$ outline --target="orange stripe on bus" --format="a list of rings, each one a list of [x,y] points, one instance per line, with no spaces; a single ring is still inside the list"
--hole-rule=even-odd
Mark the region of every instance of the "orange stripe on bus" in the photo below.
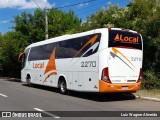
[[[73,58],[75,58],[87,45],[91,44],[92,46],[93,42],[94,44],[96,40],[98,36],[99,35],[96,35],[88,41],[76,54]]]
[[[57,75],[57,72],[53,72],[51,73],[47,76],[43,82],[43,83],[47,81],[47,77],[48,78],[52,75]]]
[[[49,60],[46,68],[44,74],[45,74],[50,71],[52,70],[56,70],[55,56],[56,47],[55,49],[54,47],[54,49]]]
[[[112,49],[115,54],[119,53],[130,63],[134,66],[128,58],[122,53],[118,50],[116,48],[112,47]]]

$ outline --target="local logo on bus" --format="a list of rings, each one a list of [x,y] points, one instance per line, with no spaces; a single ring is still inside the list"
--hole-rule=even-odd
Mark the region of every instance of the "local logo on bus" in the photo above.
[[[44,68],[44,62],[42,63],[33,63],[33,68],[36,68],[40,69]]]
[[[117,34],[114,39],[114,42],[129,43],[134,44],[139,44],[138,41],[138,37],[132,37],[124,36],[121,34]]]

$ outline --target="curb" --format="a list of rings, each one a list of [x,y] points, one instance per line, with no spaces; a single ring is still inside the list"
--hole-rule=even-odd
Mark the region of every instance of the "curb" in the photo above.
[[[135,96],[137,100],[138,99],[147,100],[156,102],[160,102],[160,99],[156,98],[147,97]]]

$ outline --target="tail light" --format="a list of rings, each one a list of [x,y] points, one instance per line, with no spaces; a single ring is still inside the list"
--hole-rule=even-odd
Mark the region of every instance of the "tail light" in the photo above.
[[[108,28],[108,30],[111,30],[111,28]]]
[[[111,83],[109,76],[108,67],[106,68],[104,68],[102,72],[101,80],[102,80],[108,83]]]
[[[137,82],[140,82],[142,79],[142,68],[140,68],[140,70],[139,77]]]

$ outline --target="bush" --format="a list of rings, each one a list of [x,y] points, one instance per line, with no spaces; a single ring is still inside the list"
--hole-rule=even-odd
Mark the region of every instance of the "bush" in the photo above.
[[[160,89],[160,78],[159,80],[160,74],[155,72],[155,71],[151,69],[152,70],[148,70],[143,73],[143,78],[142,82],[141,89],[148,89],[146,90],[155,89]]]

